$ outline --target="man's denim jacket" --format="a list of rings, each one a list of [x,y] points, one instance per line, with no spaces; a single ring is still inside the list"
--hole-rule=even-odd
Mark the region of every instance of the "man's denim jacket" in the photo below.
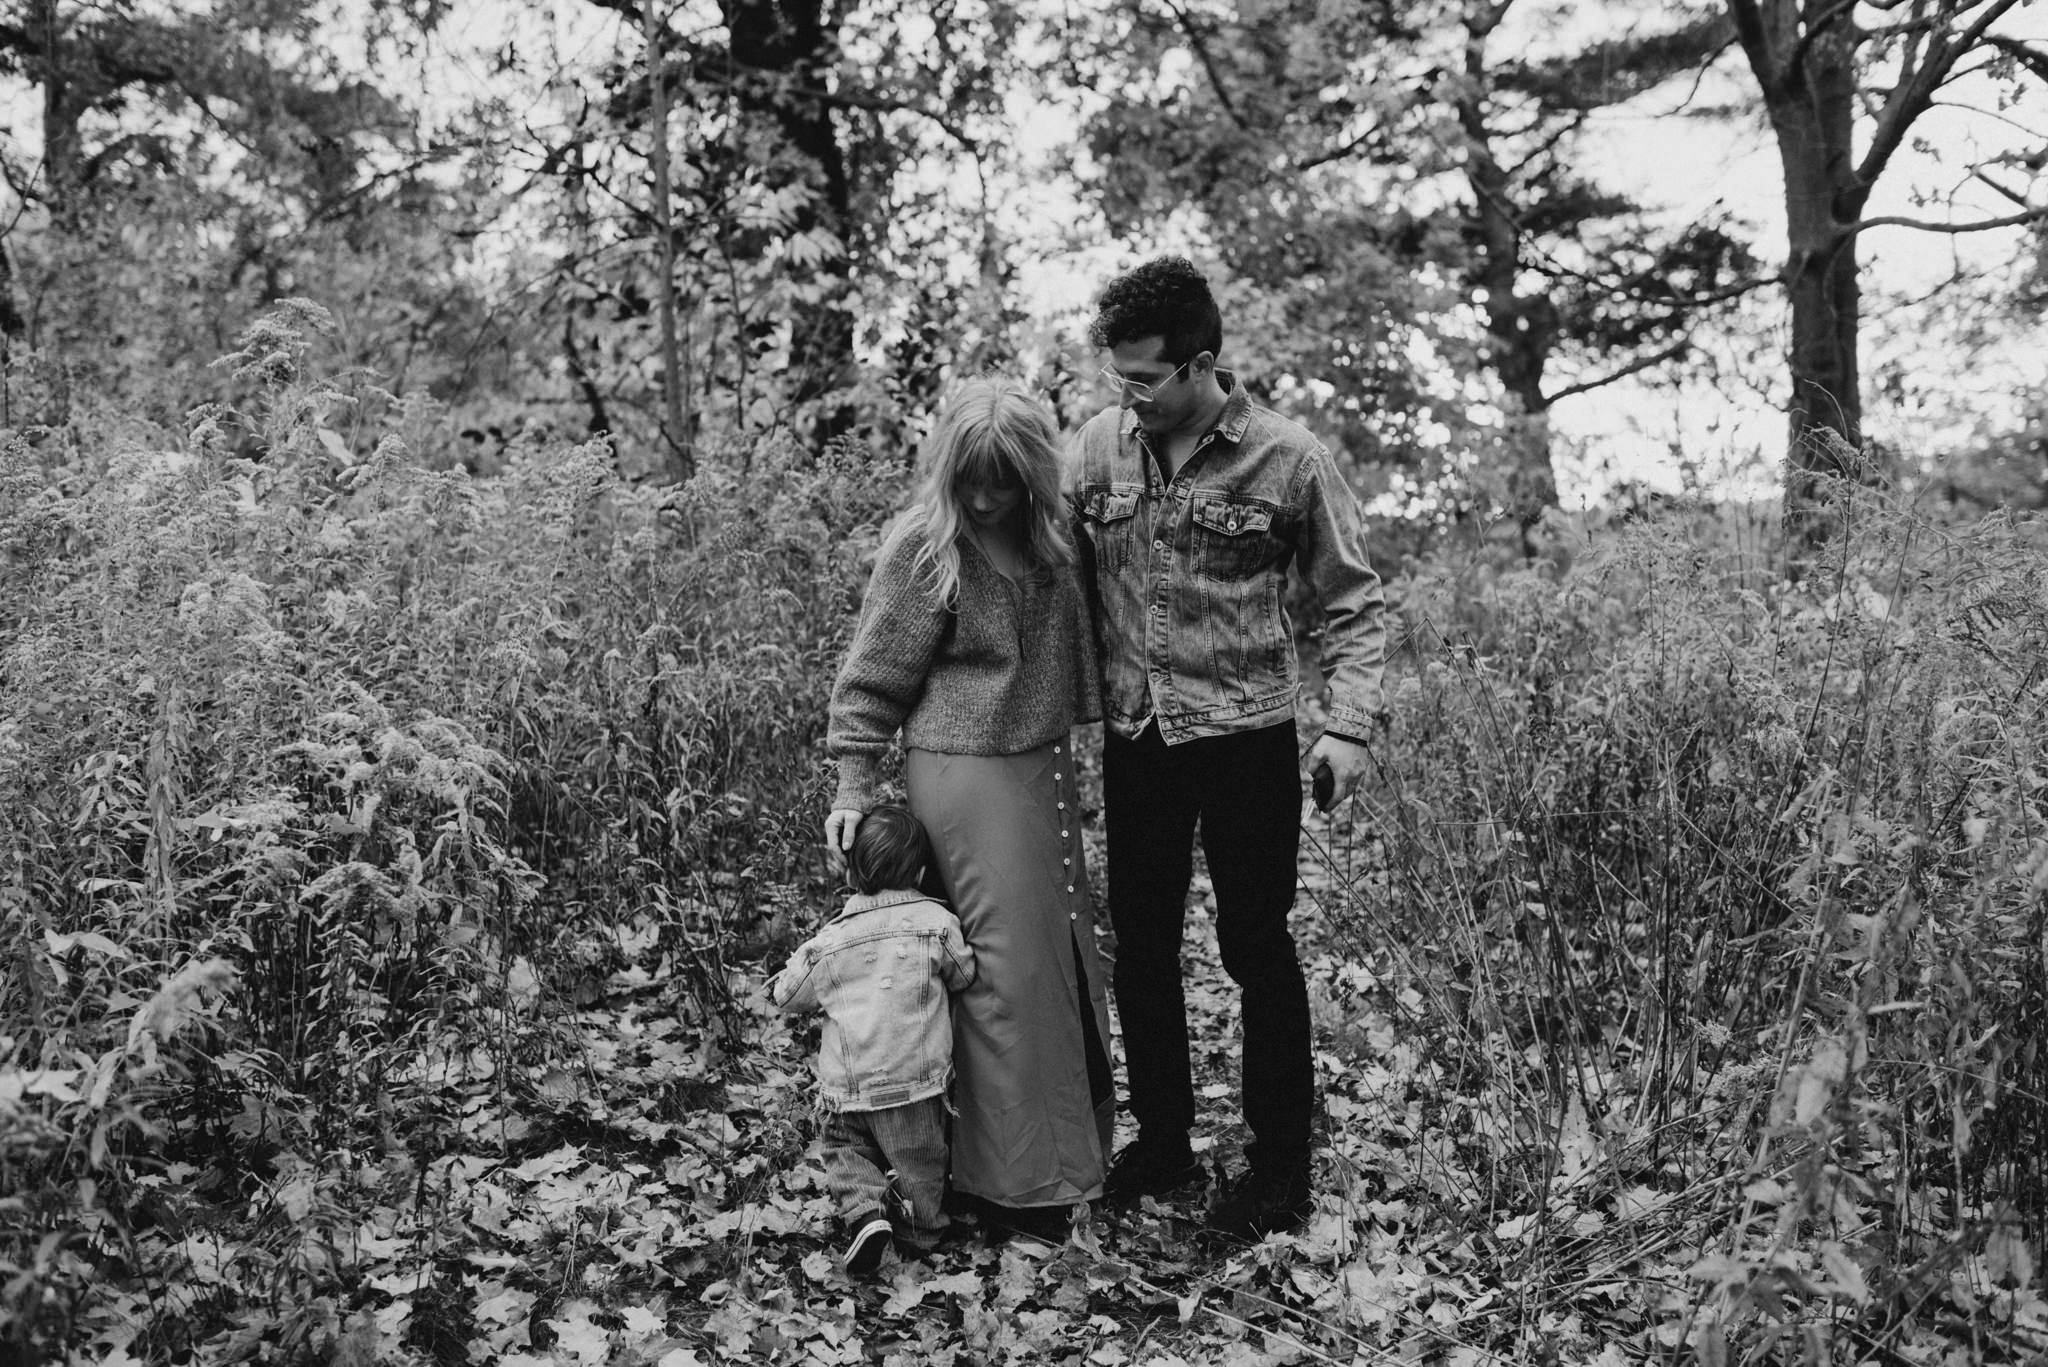
[[[817,1065],[821,1099],[830,1110],[870,1111],[900,1106],[945,1092],[951,1077],[952,1028],[949,993],[969,986],[978,974],[974,953],[964,940],[958,919],[946,906],[907,889],[851,897],[841,912],[798,950],[770,986],[771,1001],[790,1012],[822,1008],[825,1014]]]
[[[1299,681],[1292,627],[1282,596],[1290,566],[1314,589],[1325,613],[1321,664],[1329,686],[1327,731],[1354,738],[1367,737],[1380,713],[1384,644],[1382,587],[1364,552],[1361,509],[1324,446],[1302,427],[1255,403],[1230,372],[1218,370],[1229,394],[1220,418],[1169,482],[1134,414],[1110,408],[1087,423],[1076,438],[1067,486],[1103,662],[1105,718],[1119,735],[1133,736],[1154,716],[1167,743],[1261,728],[1293,718]]]

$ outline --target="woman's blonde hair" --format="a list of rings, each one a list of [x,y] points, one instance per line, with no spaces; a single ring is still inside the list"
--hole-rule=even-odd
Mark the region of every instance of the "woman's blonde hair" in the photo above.
[[[1020,384],[998,378],[980,378],[964,382],[944,404],[921,451],[923,478],[911,504],[903,530],[921,529],[924,541],[916,562],[929,572],[937,598],[948,608],[956,606],[960,580],[959,540],[967,523],[959,494],[962,484],[1020,482],[1025,492],[1026,562],[1032,568],[1069,565],[1076,555],[1065,528],[1061,483],[1061,437],[1048,406]]]

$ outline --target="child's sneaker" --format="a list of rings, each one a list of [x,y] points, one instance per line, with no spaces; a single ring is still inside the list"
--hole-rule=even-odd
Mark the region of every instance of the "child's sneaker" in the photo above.
[[[877,1268],[891,1243],[893,1230],[888,1216],[881,1209],[875,1209],[851,1222],[848,1226],[853,1232],[847,1244],[843,1260],[844,1269],[851,1275],[864,1277]]]

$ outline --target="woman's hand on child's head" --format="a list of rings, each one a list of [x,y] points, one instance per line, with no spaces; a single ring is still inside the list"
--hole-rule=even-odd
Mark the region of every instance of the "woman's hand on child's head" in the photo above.
[[[836,866],[843,865],[846,853],[852,847],[856,831],[864,814],[854,809],[834,809],[827,817],[824,828],[826,847]]]

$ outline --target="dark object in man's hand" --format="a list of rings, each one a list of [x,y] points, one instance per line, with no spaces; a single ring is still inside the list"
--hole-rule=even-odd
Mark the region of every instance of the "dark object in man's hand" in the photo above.
[[[1329,813],[1334,801],[1334,774],[1328,762],[1324,761],[1317,765],[1312,775],[1312,794],[1318,812]]]

